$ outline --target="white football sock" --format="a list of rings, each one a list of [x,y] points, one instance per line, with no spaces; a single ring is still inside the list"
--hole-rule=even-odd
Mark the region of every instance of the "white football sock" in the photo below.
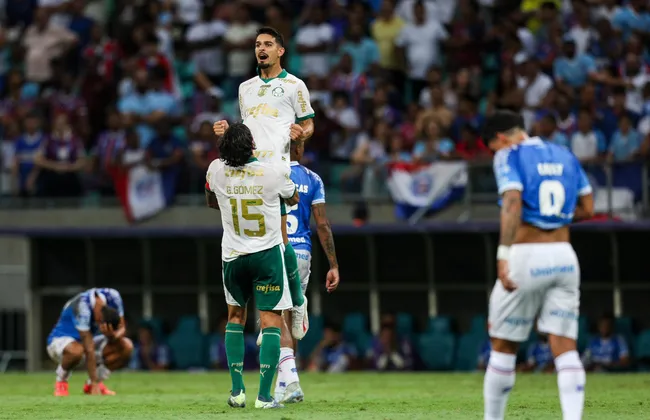
[[[484,393],[484,420],[503,420],[505,415],[505,410],[510,393],[515,383],[516,355],[497,352],[493,350],[490,354],[489,362],[485,373],[483,395]]]
[[[280,349],[280,358],[278,366],[279,372],[281,369],[286,388],[286,386],[295,382],[299,382],[299,378],[295,361],[294,350],[288,347],[284,347]]]
[[[57,382],[67,382],[72,372],[67,370],[63,369],[62,365],[58,365],[56,372],[57,378]]]
[[[586,375],[577,351],[573,350],[562,354],[555,359],[555,366],[558,373],[558,378],[557,378],[561,404],[564,420],[580,420],[582,417],[585,396],[584,389],[586,381]]]
[[[110,377],[111,371],[104,365],[102,364],[97,366],[97,374],[99,381],[103,381],[108,379]]]

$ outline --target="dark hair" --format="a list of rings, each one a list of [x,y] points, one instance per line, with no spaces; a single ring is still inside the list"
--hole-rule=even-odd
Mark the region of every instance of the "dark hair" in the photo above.
[[[103,323],[106,323],[110,325],[115,329],[119,328],[120,320],[119,312],[115,309],[105,305],[101,308],[102,319]]]
[[[284,48],[285,46],[283,36],[275,29],[271,27],[267,26],[266,26],[257,30],[256,37],[263,34],[269,35],[273,37],[274,37],[275,41],[280,47]]]
[[[614,322],[615,321],[615,317],[613,313],[609,311],[602,313],[600,320],[606,320]]]
[[[496,138],[497,134],[506,132],[518,128],[523,130],[525,128],[523,118],[520,114],[506,110],[498,110],[492,115],[486,118],[481,137],[488,143]]]
[[[156,65],[150,69],[148,74],[151,81],[158,82],[163,82],[166,80],[167,76],[167,70],[161,65]]]
[[[219,143],[220,158],[227,166],[236,167],[243,167],[253,155],[254,145],[253,137],[248,127],[242,123],[236,123],[229,127],[224,134]]]

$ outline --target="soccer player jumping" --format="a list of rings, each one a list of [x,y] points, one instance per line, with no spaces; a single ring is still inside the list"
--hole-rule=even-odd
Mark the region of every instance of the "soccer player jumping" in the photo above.
[[[99,288],[86,291],[75,296],[66,303],[56,324],[47,339],[47,351],[50,358],[58,364],[56,371],[57,377],[54,396],[69,396],[68,380],[74,368],[85,360],[89,378],[83,389],[84,393],[92,395],[115,395],[115,393],[107,388],[103,382],[113,370],[120,369],[129,363],[134,344],[125,335],[124,309],[121,296],[116,290],[107,288]]]
[[[321,246],[325,252],[330,266],[326,279],[326,290],[332,293],[339,285],[339,272],[334,242],[330,224],[325,212],[325,194],[323,182],[316,173],[299,164],[304,152],[304,142],[291,142],[291,179],[296,184],[300,197],[300,202],[296,205],[289,207],[287,211],[287,230],[289,242],[293,244],[298,260],[299,275],[303,294],[306,292],[310,276],[311,260],[311,239],[310,218],[313,213]],[[288,403],[303,401],[304,395],[299,383],[299,378],[295,361],[296,340],[292,340],[290,334],[283,330],[281,342],[281,349],[275,393],[275,399],[281,402]],[[291,325],[291,312],[287,311],[284,315],[287,325]]]
[[[281,67],[281,58],[285,52],[283,37],[274,28],[264,27],[258,30],[255,45],[255,53],[258,65],[258,75],[239,85],[239,106],[243,123],[248,126],[255,140],[256,148],[255,155],[260,161],[285,166],[289,172],[289,154],[291,141],[299,141],[303,142],[311,137],[314,131],[313,117],[314,113],[310,103],[309,93],[303,81],[292,75]],[[286,229],[286,208],[282,202],[282,235],[285,247],[284,255],[287,269],[293,306],[292,313],[292,335],[297,339],[302,339],[308,330],[307,300],[304,296],[301,289],[296,256],[287,236]],[[216,136],[223,136],[228,128],[228,121],[223,120],[214,123],[213,129]]]
[[[260,388],[254,407],[268,409],[284,407],[271,397],[271,387],[280,356],[281,311],[292,307],[285,262],[280,210],[282,199],[292,206],[300,201],[297,190],[291,179],[287,167],[260,162],[253,155],[255,144],[249,128],[245,124],[238,123],[231,126],[225,133],[219,145],[220,158],[210,164],[206,177],[206,199],[209,207],[221,210],[221,217],[224,230],[222,241],[223,281],[228,314],[225,336],[226,353],[232,381],[232,388],[228,403],[232,408],[244,408],[246,403],[245,390],[242,376],[245,346],[243,333],[246,320],[246,306],[251,297],[255,296],[255,304],[260,313],[262,340],[260,352]]]
[[[515,366],[519,343],[527,340],[536,317],[538,331],[547,334],[555,362],[563,420],[578,420],[582,418],[584,402],[585,372],[576,348],[578,330],[580,271],[578,259],[569,241],[569,225],[573,220],[590,218],[593,214],[593,198],[591,186],[579,162],[568,149],[525,135],[522,116],[511,112],[499,111],[486,120],[483,137],[495,152],[494,169],[501,201],[500,242],[497,253],[498,278],[491,294],[489,306],[489,332],[492,348],[484,380],[484,419],[489,420],[503,420],[508,397],[515,383]]]

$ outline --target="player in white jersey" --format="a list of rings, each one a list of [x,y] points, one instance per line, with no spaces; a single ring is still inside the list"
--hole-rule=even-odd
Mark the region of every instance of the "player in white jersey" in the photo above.
[[[245,391],[242,374],[245,348],[243,332],[246,321],[246,306],[251,297],[255,296],[255,304],[260,313],[263,340],[260,351],[260,386],[255,408],[282,408],[271,396],[271,389],[280,354],[281,312],[292,307],[283,253],[284,246],[281,231],[280,205],[282,199],[293,205],[299,202],[298,192],[285,167],[258,161],[253,154],[255,146],[250,130],[246,125],[239,123],[232,126],[226,131],[219,145],[220,158],[210,164],[206,177],[206,199],[209,207],[221,210],[221,215],[224,232],[222,239],[222,268],[225,297],[228,308],[228,322],[225,333],[225,346],[232,383],[231,394],[227,403],[234,408],[243,408],[246,402]]]
[[[581,420],[584,404],[585,372],[577,350],[576,341],[578,332],[580,268],[576,254],[569,240],[569,226],[573,220],[590,218],[593,214],[593,198],[591,186],[577,158],[566,148],[544,141],[537,137],[529,138],[524,131],[523,117],[509,111],[499,111],[486,119],[483,137],[494,152],[494,169],[499,193],[502,199],[500,241],[497,253],[497,280],[490,297],[488,321],[492,347],[484,381],[484,420],[503,420],[509,394],[514,385],[516,361],[519,344],[527,340],[536,319],[538,332],[548,334],[557,372],[561,406],[564,420]]]
[[[258,75],[239,86],[239,106],[243,123],[249,127],[256,144],[255,155],[260,161],[274,163],[289,168],[290,158],[290,141],[304,141],[312,136],[314,129],[313,119],[314,113],[310,103],[309,93],[303,81],[283,69],[281,65],[281,58],[285,52],[283,37],[274,29],[267,26],[258,30],[255,46],[255,53],[258,64]],[[307,300],[301,291],[296,254],[286,234],[286,209],[282,207],[282,233],[285,246],[285,259],[289,278],[293,310],[291,331],[295,338],[302,339],[308,330]],[[227,120],[215,122],[213,129],[217,136],[222,136],[228,128]]]

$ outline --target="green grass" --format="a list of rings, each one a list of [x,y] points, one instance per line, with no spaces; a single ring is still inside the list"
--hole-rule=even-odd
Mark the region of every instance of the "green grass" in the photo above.
[[[132,373],[114,374],[107,384],[119,394],[114,397],[91,397],[82,395],[81,390],[84,375],[79,371],[72,377],[70,385],[71,396],[67,398],[52,397],[54,374],[0,374],[0,419],[218,419],[227,418],[250,419],[256,418],[285,420],[294,419],[381,419],[482,419],[482,374],[390,374],[356,373],[336,375],[316,374],[303,374],[301,382],[307,398],[305,402],[279,410],[261,411],[253,408],[257,387],[257,376],[251,372],[244,375],[248,385],[248,408],[232,410],[226,404],[230,381],[226,373]],[[650,374],[620,375],[588,375],[585,413],[584,418],[598,420],[650,419]],[[561,419],[555,375],[519,374],[507,411],[509,419],[530,420]]]

